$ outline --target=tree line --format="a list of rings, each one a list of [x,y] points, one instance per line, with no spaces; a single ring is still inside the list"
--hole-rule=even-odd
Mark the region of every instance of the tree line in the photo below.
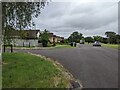
[[[82,40],[85,40],[85,42],[92,43],[95,41],[99,41],[99,42],[107,44],[107,43],[112,44],[120,44],[120,35],[115,33],[116,32],[109,31],[105,32],[106,38],[101,36],[97,36],[99,35],[95,36],[91,37],[92,36],[88,37],[84,37],[83,34],[75,31],[76,32],[74,32],[68,37],[67,41],[70,42],[74,42],[79,43],[81,39]]]
[[[49,1],[47,0],[43,0],[40,2],[21,2],[23,3],[19,2],[2,2],[2,33],[4,37],[2,38],[4,39],[8,39],[10,40],[6,33],[4,32],[9,32],[10,28],[13,28],[18,29],[22,32],[23,29],[26,28],[34,26],[35,24],[32,20],[32,18],[37,18],[41,12],[41,8],[42,9],[46,6]],[[86,42],[91,43],[95,41],[99,41],[103,43],[118,44],[120,44],[120,35],[115,33],[116,32],[105,32],[105,36],[106,34],[107,38],[105,38],[101,36],[85,37],[84,38],[83,34],[77,32],[73,32],[69,37],[68,39],[64,40],[64,42],[78,42],[82,39],[84,39]],[[46,43],[47,41],[48,43],[48,39],[46,40],[47,35],[45,32],[45,35],[41,35],[45,38],[42,38],[42,41]],[[9,27],[10,26],[12,27]]]

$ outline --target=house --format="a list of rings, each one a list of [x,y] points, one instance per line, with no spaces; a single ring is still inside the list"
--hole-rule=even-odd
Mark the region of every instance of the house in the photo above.
[[[12,39],[12,44],[15,46],[38,46],[38,39],[40,34],[40,30],[20,30],[22,31],[18,30],[10,30],[12,31],[8,33],[9,37],[10,35]]]
[[[12,43],[10,44],[13,44],[15,46],[24,46],[22,47],[27,46],[42,46],[42,44],[40,40],[39,41],[40,36],[43,32],[39,30],[20,30],[22,31],[18,30],[12,30],[9,32],[7,32],[8,34],[11,38],[12,39]],[[62,37],[52,34],[54,33],[49,33],[49,41],[51,44],[55,42],[56,43],[60,43],[63,39],[64,41],[64,37]]]
[[[56,42],[54,43],[60,43],[63,39],[64,41],[64,37],[62,37],[52,34],[54,33],[49,33],[49,39],[50,43]]]
[[[49,42],[52,43],[53,43],[54,39],[54,37],[53,33],[49,33]]]
[[[57,43],[59,43],[64,40],[64,37],[56,36],[57,40]]]

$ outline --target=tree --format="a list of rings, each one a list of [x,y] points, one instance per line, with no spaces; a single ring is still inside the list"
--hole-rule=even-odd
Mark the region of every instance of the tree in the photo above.
[[[91,37],[86,37],[85,40],[85,42],[91,43],[95,40]]]
[[[108,42],[107,38],[102,38],[102,41],[100,42],[107,44]]]
[[[80,42],[80,40],[84,37],[82,36],[83,34],[76,32],[74,32],[69,36],[68,41],[71,42]]]
[[[47,47],[48,46],[49,38],[49,30],[48,32],[45,28],[44,32],[40,35],[40,37],[43,47]]]
[[[37,18],[40,13],[41,13],[41,9],[45,7],[46,3],[48,3],[48,0],[43,0],[39,2],[2,2],[2,32],[4,36],[8,34],[6,34],[10,25],[11,29],[12,28],[20,30],[24,30],[24,28],[27,28],[35,25],[35,24],[32,20],[32,18]],[[6,39],[6,37],[3,38]],[[9,39],[11,39],[10,36]],[[11,30],[10,28],[9,30]]]
[[[118,45],[119,43],[120,45],[120,35],[118,33],[116,36],[117,41],[116,39]]]
[[[116,44],[117,43],[116,39],[117,41],[116,37],[116,33],[114,32],[105,32],[105,35],[107,35],[108,41],[110,44]]]
[[[100,36],[93,36],[95,42],[96,41],[102,42],[102,37]]]
[[[12,31],[13,33],[15,29],[8,25],[6,29],[5,30],[4,37],[3,41],[4,39],[4,44],[10,45],[13,39],[12,35],[11,34]]]
[[[111,37],[111,35],[116,35],[116,33],[114,32],[109,31],[104,33],[106,34],[104,35],[107,35],[107,37]]]
[[[47,0],[43,0],[42,2],[2,2],[2,22],[3,30],[9,25],[13,27],[13,28],[24,29],[26,27],[31,26],[31,22],[32,24],[33,26],[34,24],[34,22],[32,22],[32,18],[37,18],[38,16],[41,12],[41,8],[45,8],[44,7],[46,4]]]

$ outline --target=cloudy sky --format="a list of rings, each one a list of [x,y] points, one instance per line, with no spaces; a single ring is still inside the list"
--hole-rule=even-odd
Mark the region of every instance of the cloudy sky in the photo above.
[[[40,29],[42,30],[46,29],[55,34],[60,36],[64,36],[65,38],[69,37],[69,36],[72,32],[77,31],[81,33],[86,37],[87,36],[93,36],[95,35],[106,36],[104,35],[106,31],[113,31],[117,33],[118,31],[118,4],[117,0],[109,0],[109,3],[107,0],[106,2],[102,1],[101,2],[97,0],[89,1],[89,2],[85,0],[85,2],[82,0],[78,2],[75,0],[75,2],[71,1],[73,2],[63,1],[65,2],[51,2],[43,9],[41,14],[40,14],[38,18],[34,19],[34,20],[36,24],[36,29]]]

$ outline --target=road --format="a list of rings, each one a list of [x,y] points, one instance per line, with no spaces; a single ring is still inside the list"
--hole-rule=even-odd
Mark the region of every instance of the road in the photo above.
[[[118,50],[105,48],[101,47],[94,47],[91,45],[80,45],[80,47],[79,48],[65,49],[58,49],[40,50],[26,50],[28,51],[36,54],[40,54],[51,58],[56,60],[60,63],[67,69],[68,69],[73,76],[77,79],[79,79],[82,84],[85,88],[117,88],[118,86]]]

